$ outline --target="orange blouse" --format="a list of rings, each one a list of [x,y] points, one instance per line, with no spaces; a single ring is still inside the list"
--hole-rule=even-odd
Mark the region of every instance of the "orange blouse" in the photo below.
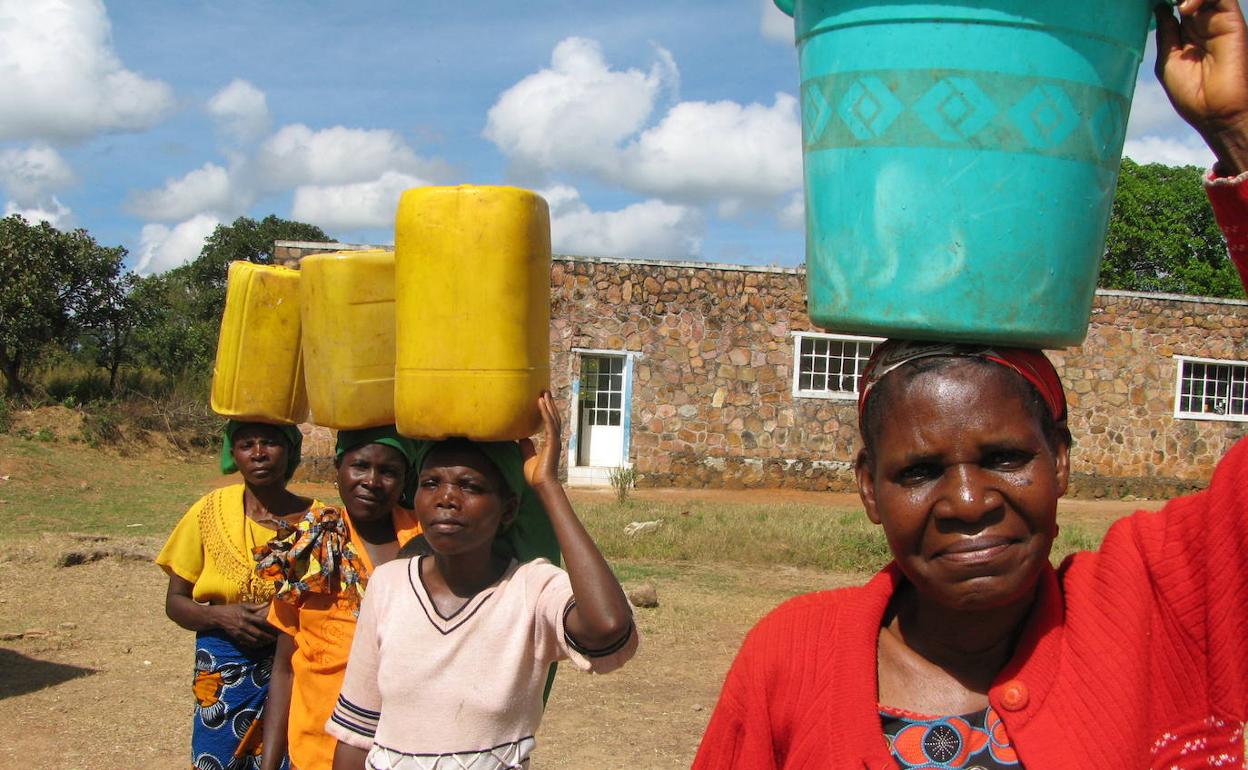
[[[287,736],[292,770],[331,770],[337,740],[325,733],[324,726],[333,711],[343,679],[355,630],[358,601],[349,597],[307,594],[300,606],[281,601],[273,601],[268,618],[270,623],[294,639],[295,647],[291,660],[293,678]],[[420,526],[411,511],[395,507],[394,526],[400,546],[421,533]],[[345,515],[352,543],[364,566],[366,578],[374,569],[363,542]]]

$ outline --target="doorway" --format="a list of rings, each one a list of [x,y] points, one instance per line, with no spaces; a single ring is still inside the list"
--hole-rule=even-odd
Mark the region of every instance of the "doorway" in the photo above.
[[[632,354],[607,351],[578,351],[580,359],[578,376],[574,382],[575,430],[570,442],[570,477],[582,483],[609,483],[609,470],[628,465],[632,360]]]

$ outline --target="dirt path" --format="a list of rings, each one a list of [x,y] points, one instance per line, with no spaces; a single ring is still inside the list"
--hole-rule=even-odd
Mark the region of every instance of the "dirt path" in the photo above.
[[[10,541],[0,564],[0,634],[24,636],[0,641],[0,721],[8,730],[0,749],[0,767],[87,770],[124,767],[184,768],[189,744],[191,637],[162,616],[165,578],[150,562],[108,560],[62,569],[53,564],[64,543],[47,537]],[[688,768],[727,668],[747,628],[768,609],[792,594],[850,582],[856,578],[786,568],[776,572],[665,564],[643,566],[659,590],[660,608],[638,611],[644,642],[638,657],[620,673],[603,677],[585,676],[564,667],[539,734],[534,770],[570,770],[627,765],[638,770]],[[128,547],[155,551],[158,544],[148,539]]]

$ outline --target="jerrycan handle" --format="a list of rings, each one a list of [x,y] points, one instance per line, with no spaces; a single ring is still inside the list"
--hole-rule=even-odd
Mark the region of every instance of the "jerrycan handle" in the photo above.
[[[790,16],[794,16],[794,7],[797,0],[774,0],[776,6],[782,11]],[[1179,0],[1172,0],[1173,2],[1177,2]]]

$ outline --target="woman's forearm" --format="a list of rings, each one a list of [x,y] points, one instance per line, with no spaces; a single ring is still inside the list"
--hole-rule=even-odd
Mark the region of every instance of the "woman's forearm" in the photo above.
[[[368,751],[339,741],[335,751],[332,770],[364,770]]]
[[[279,770],[288,750],[288,735],[289,711],[293,682],[293,669],[291,663],[294,650],[293,637],[283,633],[278,637],[263,720],[263,763],[260,770]]]
[[[192,631],[214,630],[220,627],[219,610],[215,605],[202,604],[194,600],[191,594],[193,586],[190,582],[176,576],[171,575],[166,598],[166,614],[174,622],[182,628]]]
[[[617,642],[630,630],[633,621],[630,606],[621,586],[606,561],[575,513],[565,491],[556,481],[535,489],[552,523],[564,560],[576,603],[566,622],[568,633],[581,645],[588,648],[604,648]]]

